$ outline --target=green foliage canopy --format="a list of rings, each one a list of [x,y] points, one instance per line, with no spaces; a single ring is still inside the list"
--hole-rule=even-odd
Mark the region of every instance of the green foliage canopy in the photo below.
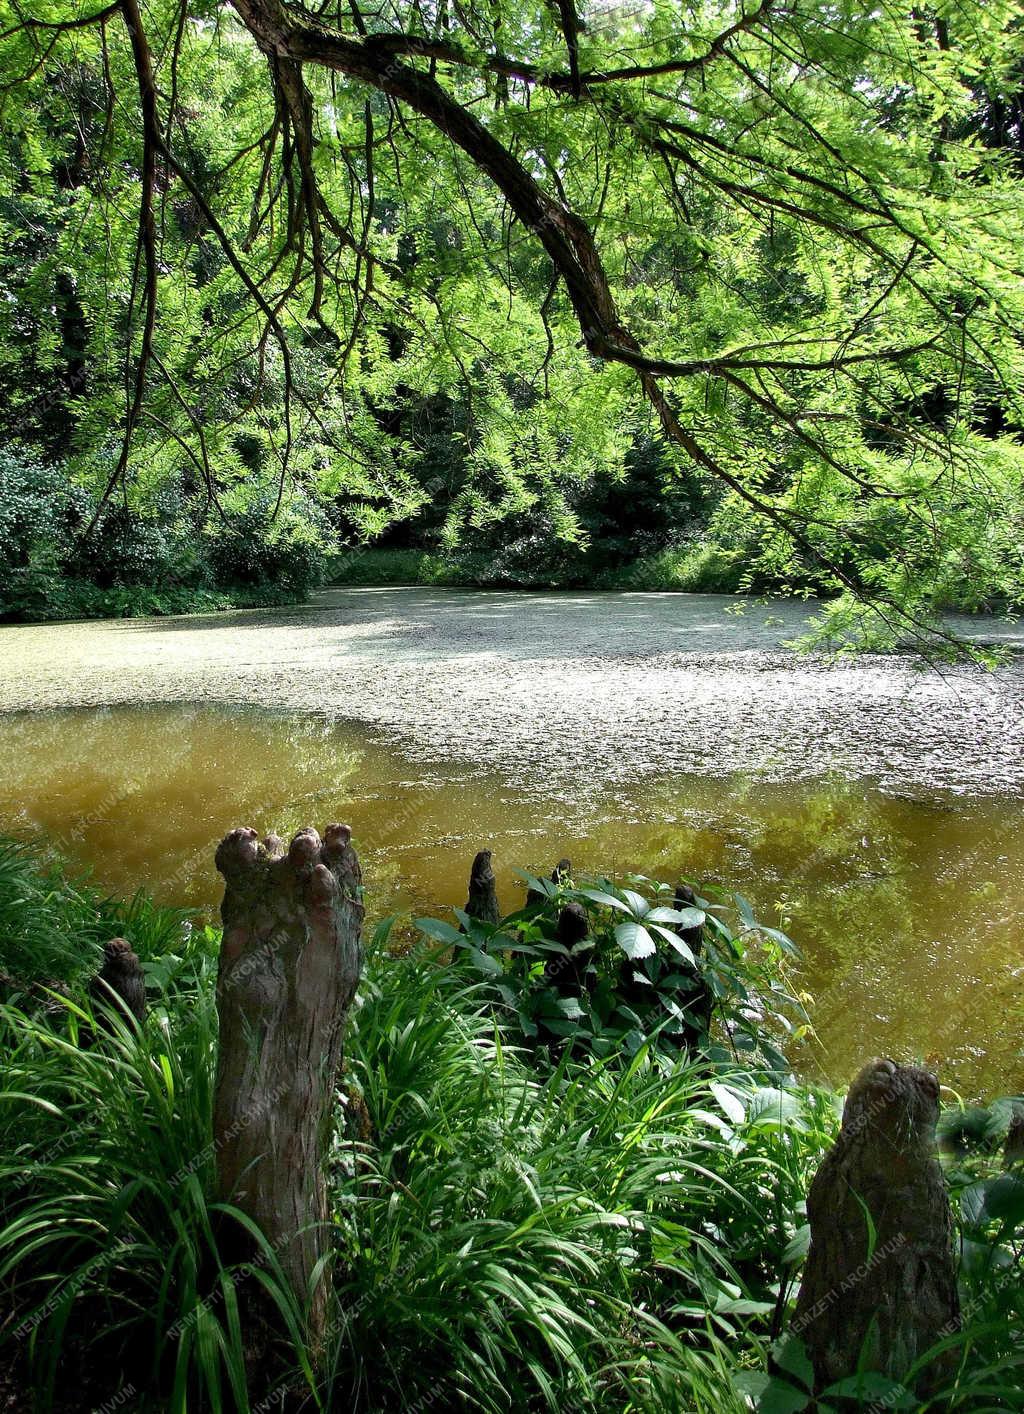
[[[272,509],[313,487],[335,505],[340,528],[367,536],[441,498],[448,503],[445,538],[515,517],[539,521],[564,540],[579,535],[568,490],[600,473],[620,475],[629,447],[654,430],[676,471],[719,488],[721,527],[739,537],[759,525],[759,569],[777,581],[838,592],[831,629],[889,639],[917,631],[956,586],[960,598],[1013,602],[1024,562],[1021,449],[1024,297],[1019,105],[1024,29],[1014,4],[945,0],[926,9],[807,0],[602,3],[421,0],[308,9],[274,0],[121,0],[98,9],[82,0],[43,0],[28,18],[17,4],[0,4],[0,68],[5,135],[0,151],[0,372],[15,432],[72,450],[75,474],[142,502],[177,477],[230,520],[254,477],[273,488]],[[454,486],[437,451],[438,438],[457,447],[464,474]]]

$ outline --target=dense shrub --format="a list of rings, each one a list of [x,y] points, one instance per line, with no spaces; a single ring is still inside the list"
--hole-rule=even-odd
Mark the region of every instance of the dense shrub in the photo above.
[[[97,508],[97,495],[73,479],[66,466],[43,463],[29,453],[0,448],[0,618],[39,619],[172,613],[221,608],[236,604],[281,602],[298,598],[323,579],[332,541],[326,516],[312,498],[296,495],[284,503],[278,516],[272,516],[273,498],[264,490],[235,489],[233,500],[238,503],[226,519],[211,516],[200,499],[164,486],[152,505],[133,507],[112,500]]]
[[[39,593],[38,577],[60,575],[72,551],[75,531],[87,517],[90,499],[84,488],[70,486],[59,468],[44,465],[32,456],[0,448],[0,594],[5,600]]]
[[[248,585],[273,584],[301,595],[323,581],[326,569],[325,554],[330,544],[328,523],[323,511],[309,497],[299,496],[283,504],[277,516],[272,518],[273,499],[263,495],[238,513],[232,514],[228,523],[211,524],[206,537],[210,567],[217,584]]]
[[[746,900],[709,887],[706,898],[685,883],[674,889],[640,875],[629,875],[620,883],[603,877],[576,881],[557,871],[550,880],[523,873],[529,893],[526,907],[492,925],[455,909],[458,928],[437,919],[419,920],[424,935],[451,947],[457,960],[478,975],[494,1015],[506,1029],[510,1043],[597,1057],[648,1047],[673,1063],[682,1052],[727,1065],[740,1056],[767,1081],[789,1078],[789,1069],[777,1038],[807,1024],[803,1006],[785,984],[787,960],[796,955],[792,942],[778,929],[757,924]],[[736,928],[727,921],[730,912],[737,916]]]

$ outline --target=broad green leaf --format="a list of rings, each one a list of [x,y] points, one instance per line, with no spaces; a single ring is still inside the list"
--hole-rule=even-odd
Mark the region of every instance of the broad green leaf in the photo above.
[[[656,945],[651,935],[643,925],[632,921],[622,923],[616,926],[614,934],[616,941],[628,957],[635,960],[649,956],[656,951]]]
[[[783,1252],[782,1261],[784,1265],[796,1265],[805,1259],[810,1246],[811,1232],[810,1225],[805,1223],[796,1231]]]
[[[657,922],[662,923],[671,923],[688,929],[698,927],[704,924],[706,916],[702,910],[690,907],[682,909],[677,909],[673,907],[659,906],[652,909],[646,914],[644,919],[645,923]]]
[[[758,1127],[777,1126],[781,1128],[793,1128],[806,1133],[807,1126],[802,1116],[799,1099],[791,1093],[774,1087],[759,1087],[752,1092],[747,1115],[748,1123]]]
[[[809,1391],[814,1387],[814,1370],[804,1342],[797,1336],[788,1334],[777,1340],[772,1350],[773,1360],[780,1370],[791,1377]]]
[[[438,941],[446,943],[465,945],[466,941],[465,937],[451,925],[441,920],[427,917],[413,919],[415,926],[424,934]]]
[[[611,894],[597,889],[585,888],[580,888],[576,892],[590,901],[606,907],[610,907],[629,913],[633,911],[628,904],[621,899]]]
[[[845,1378],[831,1385],[821,1393],[825,1396],[839,1396],[850,1399],[857,1399],[863,1404],[869,1402],[887,1410],[892,1409],[902,1410],[919,1408],[919,1402],[902,1384],[881,1373],[873,1371],[864,1371]]]
[[[696,958],[690,946],[675,933],[659,924],[651,924],[652,929],[661,937],[681,956],[695,968],[698,966]]]
[[[734,1093],[721,1084],[713,1082],[708,1086],[724,1113],[733,1125],[738,1127],[744,1123],[746,1118],[746,1107]]]

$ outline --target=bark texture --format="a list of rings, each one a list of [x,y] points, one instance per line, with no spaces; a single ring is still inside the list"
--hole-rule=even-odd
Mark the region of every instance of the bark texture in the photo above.
[[[935,1148],[939,1087],[935,1077],[925,1070],[878,1058],[865,1066],[849,1090],[840,1135],[812,1181],[807,1202],[812,1241],[791,1331],[806,1343],[819,1390],[857,1370],[864,1349],[865,1367],[901,1380],[915,1360],[944,1335],[953,1334],[959,1327],[959,1306],[954,1267],[950,1207]],[[875,1237],[869,1234],[865,1211],[870,1215]],[[941,1368],[932,1365],[932,1379],[939,1378]]]
[[[322,1278],[313,1291],[314,1269],[330,1248],[325,1163],[346,1018],[360,976],[362,907],[359,866],[347,826],[329,825],[322,840],[312,827],[298,832],[287,850],[276,835],[260,841],[254,829],[236,829],[217,847],[216,864],[226,883],[221,912],[224,928],[217,987],[220,1039],[214,1115],[218,1195],[246,1212],[270,1240],[299,1300],[309,1299],[310,1332],[314,1340],[323,1330],[327,1308],[327,1285]]]
[[[496,892],[496,882],[492,864],[492,851],[482,849],[474,858],[469,882],[467,903],[464,911],[468,916],[490,924],[497,924],[500,920],[500,910]]]
[[[140,961],[127,940],[123,938],[113,938],[104,945],[104,962],[98,974],[90,983],[90,995],[93,1001],[112,1007],[117,1006],[110,992],[115,994],[130,1014],[140,1023],[145,1020],[146,1010],[145,981]],[[109,1027],[107,1019],[101,1011],[97,1019],[101,1026]]]

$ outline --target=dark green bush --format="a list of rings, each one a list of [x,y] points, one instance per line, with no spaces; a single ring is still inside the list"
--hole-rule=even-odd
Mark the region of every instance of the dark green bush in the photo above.
[[[249,586],[273,584],[302,595],[324,581],[327,565],[327,555],[331,547],[329,529],[323,512],[314,502],[305,498],[281,508],[276,519],[271,519],[273,502],[269,496],[263,496],[230,518],[229,524],[212,524],[205,538],[211,571],[216,584]]]
[[[110,501],[98,508],[95,494],[73,480],[65,467],[45,464],[28,453],[9,448],[0,450],[0,620],[35,620],[178,613],[219,609],[239,604],[291,602],[322,581],[333,543],[325,512],[309,497],[292,497],[272,519],[273,499],[265,489],[254,491],[249,501],[236,491],[243,504],[226,520],[210,517],[205,502],[181,488],[165,487],[151,506],[141,509]]]
[[[522,874],[530,893],[526,907],[491,926],[455,909],[459,929],[434,918],[418,920],[423,934],[454,949],[456,958],[478,975],[495,1014],[509,1029],[509,1042],[604,1057],[624,1049],[628,1054],[648,1045],[674,1061],[682,1052],[729,1064],[739,1057],[771,1078],[786,1078],[790,1071],[777,1039],[807,1024],[802,1005],[785,985],[785,962],[796,954],[792,942],[778,929],[759,924],[741,895],[705,898],[684,885],[681,892],[643,876],[630,875],[623,884],[602,877],[575,881],[563,875],[551,880]],[[581,937],[570,943],[561,934],[561,919],[575,912]]]

